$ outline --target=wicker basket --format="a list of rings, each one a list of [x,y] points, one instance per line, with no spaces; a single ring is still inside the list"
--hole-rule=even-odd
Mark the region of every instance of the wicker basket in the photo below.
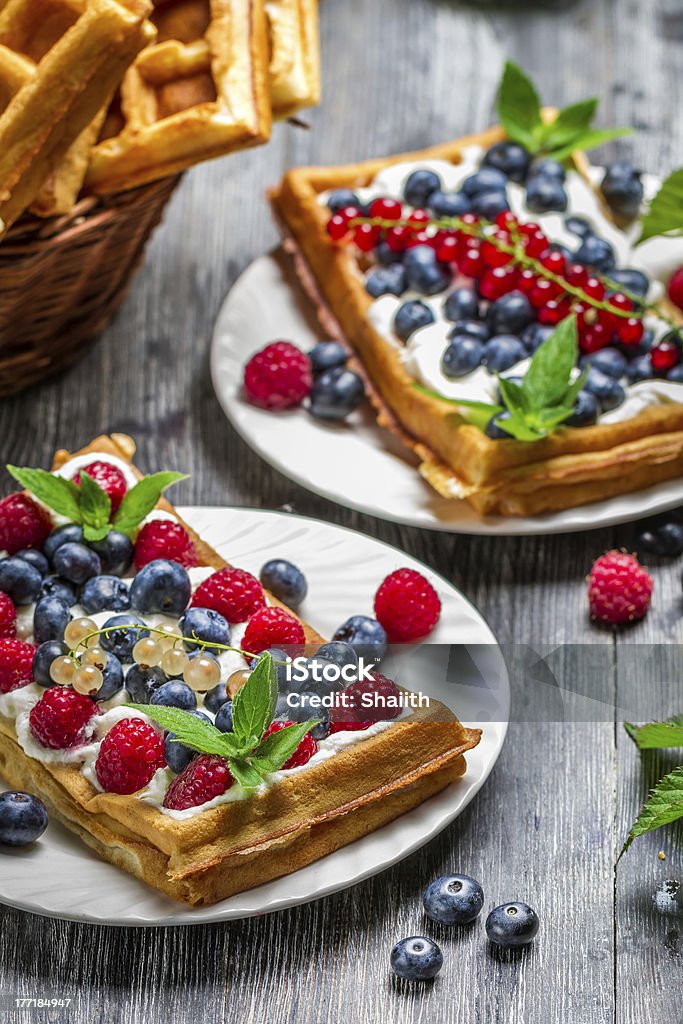
[[[74,363],[106,325],[122,301],[133,274],[141,259],[148,239],[180,179],[175,176],[105,200],[88,198],[81,201],[68,216],[46,220],[26,218],[14,225],[0,245],[0,397],[10,396]]]

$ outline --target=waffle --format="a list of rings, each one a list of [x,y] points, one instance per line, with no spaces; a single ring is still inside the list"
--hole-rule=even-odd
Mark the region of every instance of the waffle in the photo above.
[[[291,170],[271,195],[272,206],[301,281],[316,307],[325,331],[348,345],[358,356],[380,424],[388,429],[419,457],[419,473],[445,498],[466,499],[480,514],[531,515],[577,506],[645,488],[683,474],[683,405],[655,405],[625,421],[577,429],[565,428],[543,440],[532,443],[493,440],[465,421],[451,404],[417,391],[396,347],[390,345],[367,319],[372,300],[366,291],[352,247],[332,244],[326,234],[327,209],[317,198],[326,190],[367,186],[379,172],[395,163],[443,160],[458,164],[463,149],[470,145],[488,147],[505,136],[496,128],[458,141],[407,154],[331,168],[299,168]]]
[[[200,161],[265,142],[270,136],[271,115],[267,76],[267,31],[263,0],[156,0],[152,20],[158,31],[157,42],[142,52],[126,75],[108,113],[99,144],[93,149],[85,187],[93,193],[110,193],[124,190],[179,172]]]
[[[479,743],[480,731],[464,728],[446,708],[432,701],[430,708],[423,708],[329,757],[287,776],[241,800],[226,803],[184,819],[171,818],[137,796],[97,792],[77,767],[43,763],[26,755],[18,743],[12,719],[0,716],[0,773],[11,785],[36,794],[45,802],[52,817],[67,826],[100,856],[170,896],[193,906],[215,902],[228,896],[292,872],[384,825],[460,778],[465,770],[464,753]],[[96,438],[83,452],[116,456],[130,462],[135,444],[123,435]],[[227,564],[190,529],[201,564],[219,568]],[[320,644],[322,637],[304,623],[307,641]],[[53,466],[57,468],[72,456],[60,450]],[[160,508],[177,515],[163,499]]]
[[[152,7],[144,0],[0,0],[0,222],[0,235],[34,200],[47,178],[53,177],[39,203],[42,208],[60,205],[79,190],[85,163],[84,150],[89,144],[87,131],[135,55],[153,38],[154,30],[145,19]],[[67,151],[70,155],[63,172],[58,169]]]
[[[320,55],[317,0],[267,0],[266,5],[270,42],[270,87],[273,116],[280,119],[290,117],[300,110],[317,104],[320,100]]]

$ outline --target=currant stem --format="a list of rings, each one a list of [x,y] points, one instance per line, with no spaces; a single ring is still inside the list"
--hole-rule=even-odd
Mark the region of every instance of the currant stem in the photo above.
[[[140,632],[144,630],[150,633],[166,639],[174,635],[160,627],[131,625],[127,627],[118,626],[104,627],[93,631],[81,639],[76,647],[70,650],[67,656],[73,661],[77,662],[79,658],[79,652],[81,648],[87,649],[88,642],[93,638],[119,631],[123,628],[129,628]],[[205,641],[194,635],[190,637],[176,637],[173,646],[188,640],[193,640],[203,648],[210,648],[226,652],[234,652],[239,654],[247,660],[258,656],[246,650],[217,642]]]

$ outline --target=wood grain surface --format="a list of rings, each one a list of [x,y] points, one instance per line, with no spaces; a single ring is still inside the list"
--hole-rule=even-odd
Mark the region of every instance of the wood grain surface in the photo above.
[[[525,665],[515,674],[518,715],[493,775],[473,805],[440,837],[401,864],[352,890],[275,916],[227,925],[145,931],[99,928],[47,920],[1,909],[0,997],[69,995],[75,1002],[70,1012],[7,1014],[7,1020],[230,1022],[236,1024],[462,1024],[682,1024],[682,918],[658,914],[652,898],[658,881],[681,874],[680,831],[639,840],[614,874],[615,855],[647,787],[672,759],[655,757],[643,772],[636,753],[609,709],[611,699],[647,718],[657,708],[680,713],[681,565],[655,564],[656,602],[647,620],[615,642],[587,622],[582,579],[594,558],[609,546],[633,543],[633,528],[532,539],[473,538],[420,531],[362,516],[304,491],[261,462],[228,426],[213,395],[207,370],[211,330],[221,302],[239,273],[277,240],[261,193],[292,163],[344,161],[413,148],[480,128],[490,122],[495,86],[506,54],[529,68],[549,102],[565,103],[592,94],[601,95],[600,122],[635,126],[639,133],[603,155],[630,154],[643,166],[662,173],[680,164],[683,139],[681,5],[670,0],[587,0],[577,3],[458,4],[449,0],[326,0],[322,8],[325,101],[309,118],[311,131],[278,125],[271,145],[187,173],[119,316],[85,360],[67,374],[0,406],[0,462],[48,465],[54,447],[76,448],[104,429],[135,434],[142,469],[182,468],[193,475],[173,493],[176,503],[282,506],[361,530],[400,547],[445,573],[481,610],[502,640],[545,650],[577,644],[554,656],[557,669],[578,690],[592,685],[583,661],[589,644],[598,656],[597,684],[608,701],[606,713],[569,721],[533,722]],[[487,909],[510,898],[526,898],[541,914],[541,932],[532,949],[517,956],[488,950],[481,921],[467,931],[430,929],[444,948],[445,966],[435,984],[417,990],[393,981],[387,966],[390,948],[400,937],[425,931],[419,896],[429,880],[451,869],[470,872],[484,882]]]

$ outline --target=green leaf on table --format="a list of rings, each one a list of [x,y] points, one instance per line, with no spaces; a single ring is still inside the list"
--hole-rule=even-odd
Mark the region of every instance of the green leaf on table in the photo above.
[[[149,475],[143,478],[126,493],[113,520],[113,526],[118,530],[125,533],[129,533],[137,528],[145,517],[155,508],[162,494],[166,488],[179,481],[187,478],[186,474],[170,471],[165,471]]]
[[[8,465],[7,469],[14,479],[25,489],[41,502],[60,515],[64,516],[78,524],[82,523],[80,504],[80,491],[78,486],[73,482],[41,469],[25,468]]]
[[[683,767],[679,767],[663,778],[651,792],[636,822],[632,827],[621,851],[620,858],[625,853],[636,838],[683,818]]]
[[[259,659],[246,682],[237,692],[232,703],[233,730],[239,741],[246,743],[253,740],[253,746],[259,741],[272,721],[278,695],[277,675],[273,659],[266,651]]]
[[[294,753],[305,735],[319,721],[314,719],[305,722],[286,726],[264,738],[255,750],[250,762],[259,769],[268,772],[278,770]]]
[[[508,137],[534,153],[539,130],[542,126],[540,98],[532,81],[517,64],[507,60],[499,89],[497,105],[498,115]]]
[[[679,233],[683,232],[683,167],[675,171],[665,180],[660,189],[649,205],[648,210],[643,219],[641,235],[636,244],[639,245],[651,238],[672,232]]]
[[[639,726],[625,722],[624,727],[629,736],[641,750],[683,747],[683,714],[663,721],[652,722]]]

